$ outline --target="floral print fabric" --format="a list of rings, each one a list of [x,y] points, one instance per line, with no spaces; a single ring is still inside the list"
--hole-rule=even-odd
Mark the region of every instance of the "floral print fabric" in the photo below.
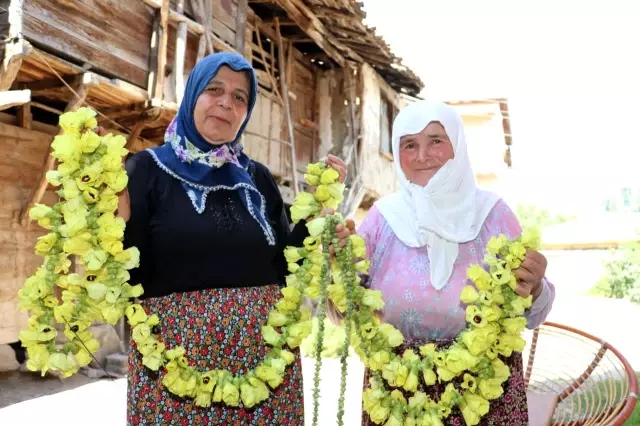
[[[453,339],[466,325],[465,307],[460,300],[460,295],[464,286],[470,283],[465,273],[471,264],[482,264],[487,244],[491,237],[504,233],[509,238],[520,236],[521,228],[516,216],[502,199],[494,207],[487,218],[478,236],[472,241],[460,244],[459,252],[450,280],[444,288],[437,290],[431,285],[429,273],[431,266],[426,249],[408,247],[398,239],[374,205],[357,231],[365,239],[371,263],[367,285],[372,289],[382,291],[385,303],[382,321],[390,323],[400,330],[406,339],[424,339],[428,340]],[[554,286],[545,279],[544,297],[539,297],[525,314],[529,328],[535,328],[543,322],[551,308],[555,293]]]
[[[206,152],[202,151],[188,140],[185,135],[185,142],[184,147],[180,144],[181,140],[181,136],[177,134],[177,118],[174,118],[168,127],[165,133],[165,137],[175,152],[177,157],[182,161],[188,163],[197,162],[208,167],[218,168],[227,163],[232,163],[238,167],[242,167],[238,159],[243,150],[243,146],[239,143],[232,146],[226,144],[222,145],[218,148],[212,149]]]
[[[214,289],[184,293],[176,293],[163,297],[146,299],[142,303],[148,314],[156,313],[160,320],[158,333],[169,348],[182,344],[191,365],[203,371],[219,368],[242,374],[255,367],[265,356],[267,349],[261,338],[261,327],[267,320],[269,312],[280,297],[280,288],[274,285],[258,287]],[[295,351],[297,360],[287,368],[284,381],[277,389],[272,391],[270,399],[252,409],[236,408],[215,404],[208,408],[198,407],[190,400],[180,398],[168,392],[161,383],[164,372],[153,372],[142,365],[141,358],[132,341],[129,353],[129,367],[127,401],[127,425],[173,425],[190,426],[211,425],[300,426],[304,425],[302,373],[299,351]]]

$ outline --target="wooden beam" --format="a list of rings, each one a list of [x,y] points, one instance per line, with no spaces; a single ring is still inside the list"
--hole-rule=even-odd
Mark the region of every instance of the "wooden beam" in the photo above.
[[[278,58],[280,77],[280,83],[286,118],[289,138],[291,145],[291,164],[294,194],[298,193],[300,189],[299,186],[297,168],[297,162],[295,146],[294,131],[292,120],[290,104],[288,93],[287,76],[289,70],[285,58],[284,45],[282,36],[280,30],[280,26],[277,17],[275,22],[276,26],[278,49]]]
[[[23,105],[31,101],[31,90],[12,90],[8,91],[0,92],[0,111],[16,106]]]
[[[330,33],[325,28],[321,21],[305,6],[298,2],[294,4],[291,0],[276,0],[281,8],[285,10],[290,18],[324,51],[341,67],[345,66],[346,61],[343,55],[334,47],[329,42],[327,36]]]
[[[54,127],[42,123],[34,122],[33,125],[34,129],[24,129],[17,126],[17,122],[13,122],[4,119],[7,118],[5,113],[0,113],[1,120],[0,121],[0,137],[4,138],[4,137],[21,140],[32,141],[41,141],[44,136],[52,136],[58,133],[56,132],[50,132],[48,127]],[[14,116],[10,117],[15,120]]]
[[[161,119],[163,115],[162,109],[158,107],[153,107],[142,114],[138,122],[137,122],[127,140],[125,147],[126,149],[130,150],[133,145],[137,142],[143,129],[148,126],[152,125]]]
[[[119,85],[124,82],[113,81],[91,72],[85,72],[79,74],[62,76],[62,78],[57,77],[33,82],[21,83],[20,87],[31,91],[32,97],[44,96],[48,96],[52,94],[57,94],[68,91],[68,86],[72,86],[82,85],[89,87],[96,86],[100,84],[106,84]],[[122,87],[123,90],[127,90],[127,87]]]
[[[297,26],[297,24],[292,20],[288,19],[284,19],[278,18],[280,23],[281,28],[282,27],[289,26]],[[270,26],[275,24],[275,18],[272,19],[266,19],[262,22],[266,25],[270,25]]]
[[[162,5],[159,12],[155,13],[160,13],[159,34],[159,38],[157,62],[157,73],[155,89],[152,96],[157,99],[163,99],[163,93],[165,73],[165,67],[167,59],[168,30],[169,10],[169,0],[163,0]]]
[[[43,104],[39,102],[32,101],[31,103],[30,101],[30,107],[35,108],[54,113],[55,114],[60,115],[64,113],[64,111],[49,106],[45,104]]]
[[[235,50],[243,54],[245,53],[245,28],[247,20],[247,0],[238,0],[238,3],[236,11],[235,41]],[[249,44],[251,41],[249,39]]]
[[[316,15],[305,5],[301,2],[294,3],[292,0],[277,0],[278,5],[287,12],[289,16],[324,52],[341,67],[346,66],[346,59],[342,52],[352,59],[359,62],[363,62],[362,58],[350,48],[339,42]]]
[[[148,101],[144,102],[141,102],[111,107],[101,109],[102,116],[97,117],[99,123],[105,119],[102,115],[114,120],[122,117],[127,116],[134,114],[139,113],[147,109],[150,103]]]
[[[41,80],[33,81],[20,84],[20,88],[30,90],[33,94],[37,96],[40,91],[51,89],[57,89],[61,88],[66,87],[64,83],[71,84],[75,83],[76,75],[66,75],[61,77],[63,78],[54,77]]]
[[[317,16],[321,17],[325,17],[337,19],[343,19],[352,20],[355,18],[363,18],[362,14],[358,13],[355,14],[348,10],[330,7],[328,6],[312,6],[312,10]]]
[[[4,55],[2,63],[0,67],[0,91],[9,90],[15,79],[22,64],[23,57],[27,55],[31,49],[31,45],[23,39],[23,0],[11,0],[9,4],[7,20],[9,27],[4,48]]]
[[[45,157],[39,178],[27,202],[21,212],[19,222],[22,226],[26,226],[29,221],[29,210],[36,204],[40,202],[48,186],[48,182],[46,178],[47,173],[55,168],[56,160],[48,150]],[[88,93],[88,88],[83,84],[79,84],[73,88],[75,93],[74,97],[67,105],[64,112],[73,111],[79,108],[84,102]]]
[[[148,6],[154,9],[160,9],[162,4],[161,5],[161,0],[142,0],[142,2],[146,4]]]
[[[178,29],[176,33],[176,42],[174,60],[174,67],[173,72],[174,78],[175,98],[177,103],[180,104],[184,94],[184,64],[186,52],[187,36],[187,22],[178,22]],[[177,13],[183,14],[184,4],[184,0],[177,0]]]

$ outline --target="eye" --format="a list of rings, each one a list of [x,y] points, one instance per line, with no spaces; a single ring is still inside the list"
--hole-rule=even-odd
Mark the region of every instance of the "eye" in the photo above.
[[[406,142],[403,146],[404,149],[411,149],[415,148],[415,142],[411,141],[410,142]]]
[[[214,87],[216,86],[212,87],[208,87],[206,90],[209,92],[216,93],[218,93],[222,90],[218,87]]]
[[[435,144],[439,144],[443,142],[441,139],[433,139],[433,143]]]
[[[239,101],[239,102],[246,103],[247,103],[246,98],[241,95],[235,95],[235,99]]]

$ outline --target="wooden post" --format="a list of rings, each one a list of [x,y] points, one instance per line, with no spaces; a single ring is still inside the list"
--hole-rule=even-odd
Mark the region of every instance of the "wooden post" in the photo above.
[[[244,47],[245,45],[244,51],[244,55],[247,60],[251,63],[253,59],[253,54],[252,41],[253,31],[250,25],[245,25],[244,32],[245,32],[244,41],[245,39]]]
[[[275,78],[274,73],[274,62],[269,69],[267,63],[266,54],[262,45],[260,29],[257,26],[255,30],[258,42],[258,46],[261,56],[261,57],[273,86],[273,92],[276,96],[281,105],[284,105],[283,96],[277,89],[278,84]],[[275,57],[271,59],[275,61]]]
[[[241,54],[245,54],[245,29],[247,22],[247,0],[238,0],[236,17],[235,36],[235,50]],[[249,43],[251,42],[249,39]]]
[[[159,32],[160,34],[158,47],[156,83],[153,97],[160,100],[163,100],[163,93],[165,73],[165,68],[167,57],[168,29],[169,5],[169,0],[163,0],[161,8],[159,12],[160,16]]]
[[[280,83],[286,118],[289,137],[289,141],[291,145],[291,165],[294,190],[294,194],[299,193],[299,186],[297,173],[297,163],[295,147],[294,133],[294,129],[292,121],[287,82],[287,65],[284,54],[284,45],[281,34],[280,27],[280,23],[278,17],[275,20],[277,36],[280,76]]]
[[[32,129],[32,121],[31,102],[23,104],[18,110],[17,117],[17,124],[21,127],[27,129]]]
[[[174,62],[174,68],[173,72],[174,76],[174,82],[176,103],[179,105],[181,103],[184,93],[184,62],[186,53],[187,35],[187,22],[178,22],[178,29],[176,35],[176,42]],[[183,14],[184,8],[184,0],[177,0],[177,11],[179,14]]]
[[[160,15],[158,11],[155,11],[153,22],[152,33],[150,41],[149,66],[148,82],[147,83],[148,98],[153,100],[158,77],[157,73],[158,69],[158,49],[160,34]]]
[[[350,128],[349,133],[350,140],[353,145],[354,161],[354,168],[356,175],[358,170],[358,143],[356,130],[355,101],[355,84],[353,76],[353,68],[347,64],[344,69],[345,71],[345,82],[347,85],[347,92],[349,107]]]
[[[209,55],[210,54],[214,53],[213,42],[211,38],[211,34],[213,21],[213,0],[206,0],[204,8],[204,28],[208,50]]]
[[[31,48],[30,44],[23,39],[23,0],[11,0],[9,4],[8,13],[8,22],[9,28],[6,43],[4,46],[4,55],[3,60],[0,66],[0,91],[5,91],[10,89],[22,64],[22,58],[28,53]]]
[[[55,168],[56,159],[48,151],[44,160],[40,175],[37,183],[30,195],[29,199],[25,205],[21,212],[19,221],[22,226],[26,226],[29,222],[29,210],[36,204],[40,202],[48,186],[48,182],[46,179],[46,174]],[[68,103],[65,109],[65,112],[74,111],[78,109],[84,102],[88,93],[88,87],[84,84],[82,83],[72,86],[77,95]]]
[[[204,24],[205,20],[204,13],[204,6],[202,0],[189,0],[191,7],[193,13],[196,21],[200,24]],[[203,58],[207,49],[208,43],[208,38],[206,28],[199,38],[196,62],[197,62]]]

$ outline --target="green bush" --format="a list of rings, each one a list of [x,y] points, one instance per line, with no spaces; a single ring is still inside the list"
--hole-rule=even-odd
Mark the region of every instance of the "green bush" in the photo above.
[[[628,299],[636,303],[640,303],[640,244],[636,242],[611,250],[609,258],[604,261],[605,272],[598,283],[589,294],[611,298],[624,299]]]
[[[541,229],[547,226],[563,223],[575,219],[575,217],[573,216],[558,214],[554,216],[545,208],[540,208],[533,204],[524,205],[522,204],[517,204],[515,213],[519,221],[523,228],[531,228],[533,227]]]

